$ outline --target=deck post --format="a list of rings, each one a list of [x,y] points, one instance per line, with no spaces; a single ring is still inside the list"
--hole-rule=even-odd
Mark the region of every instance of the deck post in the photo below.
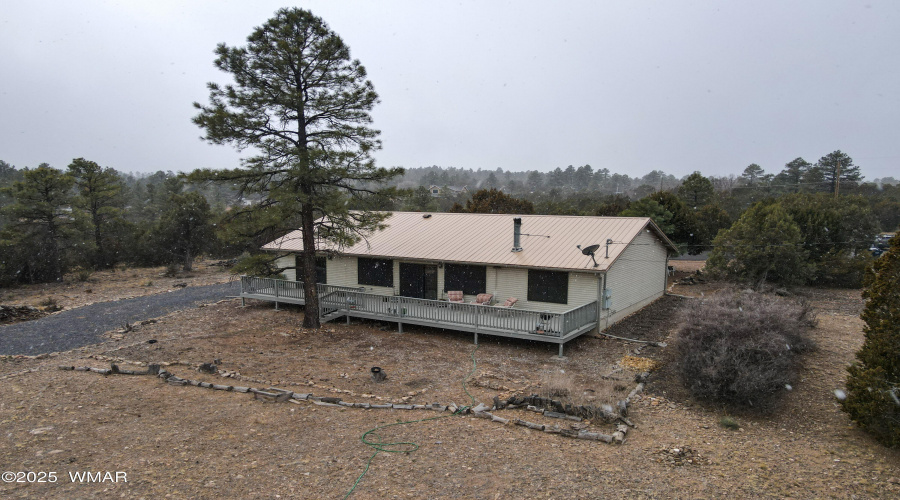
[[[563,355],[564,343],[560,342],[562,343],[559,343],[559,355],[558,353],[559,358],[563,358],[564,357]]]
[[[398,333],[401,334],[403,333],[403,324],[401,319],[402,317],[400,306],[400,302],[398,297],[395,296],[391,299],[395,306],[395,313],[398,319]]]
[[[477,345],[478,342],[479,324],[480,309],[476,305],[475,308],[475,344]]]
[[[244,288],[244,278],[245,277],[241,276],[240,283],[241,308],[245,307]]]
[[[279,291],[278,287],[279,283],[280,280],[273,279],[272,281],[276,299],[280,296],[279,295]],[[279,302],[276,300],[275,303],[275,310],[279,312]]]

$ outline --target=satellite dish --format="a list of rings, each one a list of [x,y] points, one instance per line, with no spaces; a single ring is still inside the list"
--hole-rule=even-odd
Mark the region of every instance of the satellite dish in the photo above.
[[[599,249],[600,245],[599,244],[595,244],[582,249],[580,245],[577,246],[581,250],[584,255],[593,255],[596,250]]]
[[[589,255],[594,263],[593,267],[598,267],[599,264],[597,263],[593,253],[601,246],[599,244],[595,244],[584,248],[581,247],[581,245],[577,245],[577,249],[578,247],[584,255]]]

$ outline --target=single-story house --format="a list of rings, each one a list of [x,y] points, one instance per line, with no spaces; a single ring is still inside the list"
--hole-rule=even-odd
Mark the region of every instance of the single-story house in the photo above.
[[[678,250],[650,218],[449,213],[392,212],[385,222],[386,228],[349,247],[323,252],[316,260],[321,297],[341,297],[336,303],[323,299],[326,314],[385,319],[401,323],[421,324],[473,332],[485,334],[526,338],[559,343],[561,353],[564,342],[589,331],[602,330],[660,297],[666,291],[668,258]],[[297,255],[303,248],[299,230],[264,245],[263,250],[285,254],[278,262],[289,282],[296,281]],[[264,293],[261,281],[246,282],[251,292],[241,296],[271,300],[276,288]],[[277,301],[302,303],[295,286],[283,286]],[[478,294],[493,294],[492,305],[474,305]],[[448,292],[463,291],[464,304],[449,302]],[[510,308],[498,306],[511,298],[519,299]]]
[[[445,189],[449,195],[454,195],[463,194],[468,192],[468,186],[446,186],[442,187],[435,185],[431,185],[428,189],[433,197],[438,197],[443,195]]]

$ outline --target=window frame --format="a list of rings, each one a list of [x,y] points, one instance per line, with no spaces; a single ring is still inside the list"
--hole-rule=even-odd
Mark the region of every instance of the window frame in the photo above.
[[[315,257],[316,261],[315,265],[316,269],[317,283],[326,284],[327,278],[327,257],[323,255],[318,255]],[[298,253],[294,255],[294,263],[295,277],[294,281],[302,282],[303,268],[303,253]],[[322,281],[317,281],[320,276],[319,272],[320,268],[322,272]]]
[[[357,257],[357,270],[358,274],[357,281],[358,285],[376,286],[380,287],[393,288],[394,284],[394,280],[393,273],[394,263],[393,259],[386,259],[362,257]],[[379,264],[383,265],[385,269],[378,269]]]
[[[486,286],[487,267],[482,265],[460,264],[444,264],[444,292],[451,291],[462,290],[464,295],[476,295],[482,293],[487,293]],[[462,272],[461,278],[454,276],[453,279],[448,279],[451,272]]]
[[[527,300],[530,301],[559,304],[568,304],[569,272],[563,271],[554,271],[539,269],[528,269]],[[547,278],[551,279],[550,287],[548,287]],[[558,283],[552,283],[553,280],[558,280]],[[563,292],[560,294],[560,286]],[[561,294],[562,300],[558,298]],[[564,277],[562,280],[560,276]]]

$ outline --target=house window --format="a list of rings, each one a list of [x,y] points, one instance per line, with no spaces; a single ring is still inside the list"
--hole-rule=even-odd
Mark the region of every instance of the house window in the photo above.
[[[327,284],[327,261],[326,257],[322,256],[317,256],[315,264],[316,270],[316,282],[320,284]]]
[[[534,301],[565,304],[568,304],[568,280],[569,276],[567,272],[560,272],[530,269],[528,272],[528,282],[527,301]]]
[[[358,258],[358,284],[365,285],[387,287],[393,287],[393,261],[389,259]]]
[[[323,256],[317,256],[315,259],[315,263],[316,283],[327,284],[326,278],[327,274],[326,275],[327,259]],[[296,255],[295,257],[296,281],[303,281],[303,276],[304,272],[302,255]]]
[[[486,266],[447,264],[444,269],[444,291],[453,291],[462,290],[464,294],[470,295],[474,295],[486,292]]]

